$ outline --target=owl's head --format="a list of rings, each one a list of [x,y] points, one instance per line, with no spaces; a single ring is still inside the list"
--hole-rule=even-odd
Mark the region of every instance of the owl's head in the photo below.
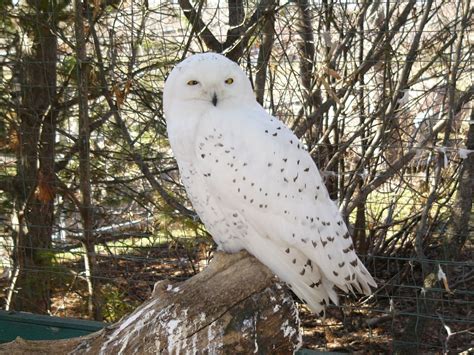
[[[246,75],[236,63],[219,54],[213,53],[203,53],[194,55],[184,60],[173,69],[166,80],[164,91],[164,109],[165,113],[177,105],[194,105],[196,108],[209,106],[210,108],[228,104],[243,104],[247,102],[255,102],[255,99],[250,82]]]

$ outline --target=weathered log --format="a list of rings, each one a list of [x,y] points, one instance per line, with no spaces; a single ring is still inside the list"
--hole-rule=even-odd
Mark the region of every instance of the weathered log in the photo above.
[[[271,271],[246,252],[235,254],[216,253],[213,260],[207,268],[197,275],[182,283],[170,284],[167,280],[156,284],[152,297],[132,313],[117,323],[88,336],[64,340],[48,341],[28,341],[19,338],[12,342],[0,345],[0,354],[134,354],[247,354],[251,353],[272,354],[287,354],[292,353],[299,348],[301,341],[298,313],[292,299],[276,281]]]

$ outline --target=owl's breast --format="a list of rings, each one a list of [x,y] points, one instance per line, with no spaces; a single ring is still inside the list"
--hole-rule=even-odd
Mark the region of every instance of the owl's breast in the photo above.
[[[196,157],[196,143],[204,137],[211,133],[213,127],[221,123],[220,118],[225,117],[225,113],[221,108],[217,108],[207,105],[203,105],[198,103],[195,105],[188,104],[177,107],[167,113],[167,128],[169,141],[174,154],[179,163],[181,161],[193,162]]]
[[[237,252],[245,247],[245,240],[249,227],[241,213],[228,201],[222,201],[219,189],[208,181],[209,176],[226,176],[233,173],[232,162],[222,165],[223,159],[218,156],[224,145],[229,145],[226,155],[230,159],[237,154],[237,146],[230,142],[235,142],[240,130],[235,129],[236,122],[229,124],[237,118],[234,112],[218,105],[209,109],[199,109],[195,112],[175,111],[172,116],[168,118],[168,132],[171,146],[179,166],[181,178],[193,207],[218,245],[220,250],[228,252]],[[208,160],[213,163],[208,165]]]
[[[219,199],[209,191],[209,188],[202,176],[200,169],[194,163],[180,162],[179,167],[182,181],[186,189],[188,197],[192,204],[194,209],[217,244],[219,249],[228,252],[237,252],[243,249],[245,244],[244,239],[248,228],[244,220],[236,218],[236,212],[225,208]]]

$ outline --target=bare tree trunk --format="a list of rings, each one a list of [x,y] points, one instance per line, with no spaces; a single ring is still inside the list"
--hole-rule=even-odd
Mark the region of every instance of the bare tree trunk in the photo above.
[[[463,161],[459,177],[458,188],[452,209],[451,222],[447,235],[446,242],[446,253],[449,259],[456,259],[469,237],[471,222],[473,215],[472,211],[474,194],[474,109],[471,109],[470,124],[467,134],[466,145],[466,149],[470,152]]]
[[[356,208],[356,218],[354,223],[354,227],[353,238],[355,244],[358,252],[363,255],[367,254],[369,247],[369,241],[367,237],[366,228],[366,201],[362,201]]]
[[[29,33],[33,44],[30,53],[24,55],[19,75],[21,79],[21,106],[18,113],[20,121],[20,146],[17,163],[17,185],[19,189],[16,204],[17,208],[16,215],[17,227],[14,260],[15,273],[18,277],[14,279],[10,286],[11,297],[9,307],[14,309],[39,313],[48,313],[50,306],[50,281],[51,255],[49,251],[51,244],[55,192],[54,173],[56,117],[55,105],[56,85],[57,38],[50,30],[54,16],[51,16],[48,4],[31,1],[29,18],[24,20],[24,31]]]
[[[112,326],[85,337],[54,341],[26,341],[19,338],[13,342],[0,345],[0,354],[16,355],[23,354],[132,354],[183,354],[187,353],[198,354],[291,354],[301,346],[300,324],[297,310],[292,299],[275,280],[272,272],[245,251],[237,254],[216,254],[210,265],[202,272],[181,284],[173,285],[165,281],[156,284],[152,297],[131,314]]]
[[[275,16],[271,15],[266,21],[262,31],[262,40],[259,48],[258,61],[256,70],[255,81],[255,88],[256,98],[259,103],[263,105],[264,98],[265,88],[267,73],[268,64],[270,60],[272,50],[274,41],[274,32]]]
[[[82,11],[89,11],[89,6],[83,6],[82,0],[75,0],[75,26],[78,88],[79,104],[79,153],[80,187],[82,199],[80,209],[83,226],[83,238],[85,273],[88,286],[88,312],[90,317],[96,320],[102,320],[98,285],[95,277],[97,265],[95,249],[95,238],[92,232],[94,223],[93,218],[93,211],[91,199],[90,149],[90,127],[88,107],[88,96],[89,92],[88,81],[88,68],[84,28],[84,19],[82,15]]]
[[[244,9],[243,0],[229,0],[228,3],[229,24],[230,28],[227,34],[227,41],[237,44],[231,51],[228,56],[231,60],[237,61],[243,56],[244,50],[246,46],[246,43],[243,43],[239,40],[242,36],[244,32],[244,28],[240,26],[243,22],[245,17],[245,13]]]
[[[354,225],[353,240],[358,252],[363,255],[367,253],[368,249],[368,244],[366,232],[366,206],[367,200],[363,198],[356,207],[356,219]],[[365,123],[365,120],[367,116],[368,107],[366,107],[365,88],[365,74],[361,74],[358,81],[359,89],[358,103],[359,115],[359,124],[362,128]],[[358,22],[359,28],[358,64],[362,65],[364,58],[364,21]],[[360,156],[364,157],[367,147],[365,129],[361,133]],[[359,190],[362,188],[363,183],[362,178],[357,177],[358,181],[354,182]],[[363,173],[366,166],[362,165],[362,158],[359,162],[358,172]]]
[[[315,52],[313,31],[311,15],[311,6],[307,0],[299,0],[297,3],[299,13],[298,28],[297,27],[298,33],[301,39],[298,46],[300,58],[300,73],[301,81],[305,94],[305,98],[308,102],[308,115],[312,110],[311,94],[313,83],[313,67]]]
[[[448,230],[448,239],[447,259],[454,259],[458,256],[469,236],[469,223],[472,218],[472,205],[474,194],[474,153],[471,152],[474,150],[474,108],[471,107],[471,112],[468,130],[466,140],[466,147],[470,152],[462,164],[459,180],[458,189],[453,207],[453,212],[451,224]],[[454,63],[450,73],[450,83],[448,91],[449,109],[449,119],[454,120],[456,113],[456,104],[459,105],[459,99],[456,103],[456,86],[459,68],[462,61],[462,55],[463,41],[467,27],[471,22],[472,13],[471,4],[471,0],[466,0],[459,33],[452,58]],[[460,3],[458,3],[458,9],[463,8]]]

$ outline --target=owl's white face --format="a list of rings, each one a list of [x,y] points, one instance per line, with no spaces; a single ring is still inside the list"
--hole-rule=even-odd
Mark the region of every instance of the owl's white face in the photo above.
[[[169,111],[178,106],[186,105],[192,109],[209,109],[222,107],[230,104],[234,105],[236,104],[240,105],[249,102],[255,102],[255,98],[251,86],[250,82],[244,73],[237,64],[221,55],[213,53],[205,53],[192,56],[187,59],[174,68],[166,81],[164,93],[164,109],[167,116]]]

